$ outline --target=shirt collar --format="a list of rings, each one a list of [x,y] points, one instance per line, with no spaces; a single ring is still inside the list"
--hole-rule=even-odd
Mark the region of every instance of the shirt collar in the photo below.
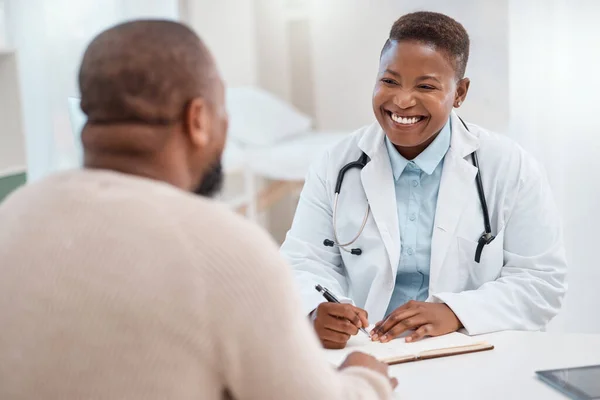
[[[450,118],[438,135],[430,145],[420,154],[416,157],[413,161],[418,167],[428,175],[432,174],[440,162],[442,161],[450,146],[451,130]],[[385,141],[395,180],[398,180],[404,170],[410,161],[405,158],[399,153],[386,135]]]

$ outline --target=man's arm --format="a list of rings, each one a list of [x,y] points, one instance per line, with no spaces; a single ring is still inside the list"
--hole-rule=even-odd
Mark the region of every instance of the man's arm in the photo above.
[[[234,399],[267,399],[274,398],[297,399],[390,399],[392,391],[389,379],[383,375],[363,367],[352,367],[339,372],[329,365],[306,316],[302,311],[289,268],[278,255],[274,244],[263,234],[253,229],[251,242],[238,249],[239,253],[234,257],[236,268],[225,268],[220,281],[215,281],[215,294],[221,318],[214,323],[216,337],[222,350],[222,373]]]

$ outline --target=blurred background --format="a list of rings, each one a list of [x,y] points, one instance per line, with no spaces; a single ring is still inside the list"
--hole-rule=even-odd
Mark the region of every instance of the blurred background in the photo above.
[[[263,226],[281,243],[290,225],[303,178],[309,164],[327,148],[351,132],[374,121],[370,102],[380,51],[394,20],[405,13],[418,10],[440,11],[453,17],[464,25],[473,41],[467,74],[472,82],[467,102],[459,111],[463,118],[515,139],[544,164],[562,214],[570,267],[569,290],[563,312],[551,323],[550,330],[600,333],[600,271],[596,249],[600,179],[600,129],[598,96],[600,92],[600,0],[412,0],[86,0],[0,0],[0,200],[16,187],[62,169],[75,168],[80,164],[79,130],[85,120],[78,107],[77,70],[85,47],[98,32],[114,24],[139,17],[156,17],[182,21],[190,25],[210,46],[228,87],[228,104],[232,122],[224,161],[228,180],[221,200]]]

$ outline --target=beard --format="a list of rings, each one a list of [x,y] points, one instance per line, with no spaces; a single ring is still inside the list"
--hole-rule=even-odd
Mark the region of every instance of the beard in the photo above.
[[[221,160],[219,160],[213,164],[213,165],[203,177],[201,182],[198,185],[194,191],[195,194],[206,197],[211,197],[218,193],[221,190],[223,182],[223,174]]]

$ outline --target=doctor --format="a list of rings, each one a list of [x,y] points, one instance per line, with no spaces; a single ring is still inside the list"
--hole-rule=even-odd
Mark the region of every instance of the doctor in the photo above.
[[[558,214],[543,172],[534,159],[510,139],[465,122],[452,110],[465,102],[470,82],[464,75],[469,53],[469,37],[461,24],[440,13],[418,12],[403,16],[395,22],[382,52],[372,103],[377,123],[359,130],[332,149],[312,167],[306,181],[292,227],[282,247],[282,253],[292,266],[302,295],[305,311],[313,318],[315,330],[326,348],[343,348],[349,338],[371,322],[377,323],[370,333],[372,339],[386,342],[408,331],[407,341],[449,333],[462,328],[472,335],[502,330],[539,330],[558,313],[565,290],[566,263]],[[328,303],[314,287],[318,284],[327,288],[345,304]]]

